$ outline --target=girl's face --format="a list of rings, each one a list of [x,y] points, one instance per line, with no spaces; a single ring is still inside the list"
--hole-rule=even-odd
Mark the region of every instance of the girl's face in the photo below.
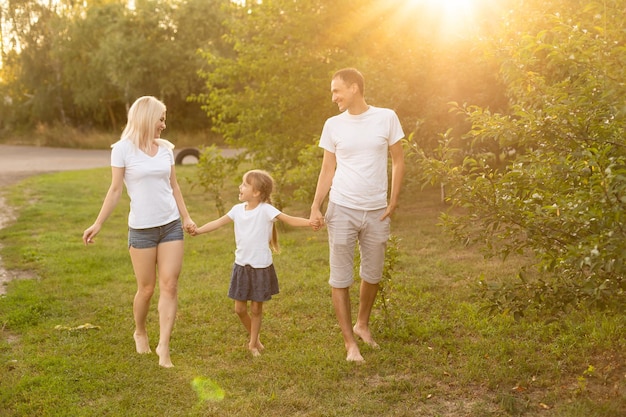
[[[160,138],[161,134],[162,131],[165,130],[166,126],[166,112],[163,112],[163,113],[159,119],[156,124],[155,133],[155,138]]]
[[[242,183],[239,187],[239,200],[243,202],[247,202],[255,198],[258,198],[259,192],[255,191],[252,185],[246,181],[246,179],[244,176]]]

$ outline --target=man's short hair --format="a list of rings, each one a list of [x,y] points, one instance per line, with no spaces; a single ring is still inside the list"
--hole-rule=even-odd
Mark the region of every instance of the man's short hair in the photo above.
[[[354,84],[358,84],[357,85],[361,94],[364,94],[364,78],[362,74],[358,70],[354,68],[345,68],[335,72],[332,79],[338,78],[342,79],[347,86]]]

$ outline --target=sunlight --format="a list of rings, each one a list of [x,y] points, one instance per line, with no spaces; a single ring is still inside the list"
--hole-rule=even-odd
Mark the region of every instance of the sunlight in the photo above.
[[[463,37],[475,31],[477,24],[477,17],[485,6],[486,0],[400,0],[404,2],[405,10],[420,14],[425,17],[433,33],[438,35],[440,39],[447,39]]]

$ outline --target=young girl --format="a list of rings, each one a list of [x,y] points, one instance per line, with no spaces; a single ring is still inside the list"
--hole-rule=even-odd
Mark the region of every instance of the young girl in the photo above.
[[[267,172],[260,170],[251,170],[244,175],[242,183],[239,187],[239,199],[242,203],[236,205],[225,215],[189,232],[194,236],[213,231],[230,222],[234,222],[236,246],[235,257],[228,296],[235,300],[235,311],[250,336],[248,347],[253,356],[259,356],[264,347],[260,341],[260,332],[263,303],[279,292],[277,276],[272,261],[272,250],[279,252],[275,223],[277,219],[295,227],[314,226],[305,218],[289,216],[272,206],[270,197],[273,189],[273,179]],[[248,301],[250,301],[250,313],[248,313]]]

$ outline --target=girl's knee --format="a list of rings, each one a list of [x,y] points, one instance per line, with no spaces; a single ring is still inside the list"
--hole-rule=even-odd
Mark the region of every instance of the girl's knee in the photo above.
[[[243,316],[247,314],[247,304],[245,303],[235,303],[234,312],[239,316]]]

